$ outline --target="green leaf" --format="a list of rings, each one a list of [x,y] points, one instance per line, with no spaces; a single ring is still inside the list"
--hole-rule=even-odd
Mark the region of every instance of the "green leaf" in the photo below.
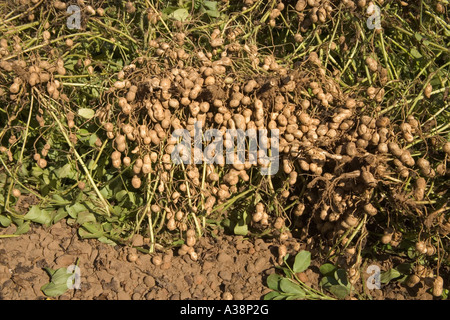
[[[78,232],[81,238],[85,239],[98,238],[102,235],[97,233],[92,233],[82,228],[80,228],[79,227]]]
[[[65,283],[56,284],[51,282],[46,284],[41,287],[41,291],[47,296],[52,297],[57,297],[65,293],[68,289],[67,284]]]
[[[335,272],[335,278],[338,282],[339,284],[343,286],[347,286],[348,285],[348,281],[346,271],[343,269],[337,269]]]
[[[113,228],[113,224],[108,222],[104,222],[106,223],[102,223],[102,227],[105,232],[110,232]]]
[[[174,11],[178,9],[178,7],[169,5],[165,6],[167,7],[162,8],[161,13],[162,11],[163,15],[170,16],[170,14],[174,12]]]
[[[112,211],[113,215],[117,216],[121,216],[124,212],[124,208],[123,208],[119,206],[114,206],[112,209]]]
[[[64,209],[66,208],[59,208],[57,211],[56,215],[53,218],[53,223],[56,223],[61,220],[68,216],[68,212]]]
[[[203,6],[209,9],[210,10],[216,11],[217,9],[217,3],[218,5],[217,1],[209,1],[205,0],[204,2],[203,0]]]
[[[14,233],[14,234],[18,235],[23,234],[28,232],[30,228],[30,223],[31,222],[27,221],[25,222],[24,222],[20,225],[19,225],[17,229]]]
[[[321,266],[320,267],[319,269],[322,275],[327,276],[333,275],[337,268],[336,266],[330,263],[326,263]]]
[[[103,197],[108,199],[112,197],[113,196],[113,192],[110,188],[109,185],[106,185],[105,187],[100,190],[100,192]]]
[[[303,295],[290,295],[288,296],[287,296],[285,300],[300,300],[305,298],[305,296]]]
[[[76,171],[74,170],[72,170],[72,166],[68,163],[61,167],[59,168],[54,171],[55,175],[60,179],[66,178],[75,179],[76,175]]]
[[[126,190],[122,190],[117,193],[115,195],[116,200],[120,202],[128,193],[128,191]]]
[[[90,130],[89,132],[87,129],[82,128],[82,129],[77,130],[77,135],[78,137],[83,139],[84,140],[85,140],[91,136]]]
[[[53,194],[52,197],[52,199],[56,201],[57,202],[63,203],[67,203],[67,201],[59,195],[57,194]]]
[[[6,181],[7,177],[6,173],[0,173],[0,187],[4,187],[6,185]]]
[[[343,299],[350,293],[348,288],[344,286],[340,285],[332,285],[331,287],[327,288],[327,289],[339,299]]]
[[[180,240],[173,241],[172,244],[172,245],[177,247],[182,245],[186,242],[182,239],[178,239]]]
[[[449,295],[447,294],[449,294],[449,290],[445,289],[444,288],[442,295],[442,300],[447,300]]]
[[[95,133],[91,135],[89,139],[89,144],[90,146],[94,146],[98,138],[98,137]]]
[[[276,267],[275,265],[275,268],[281,270],[285,275],[285,277],[290,278],[292,278],[293,273],[289,270],[290,269],[286,267],[282,267],[277,265]]]
[[[416,49],[415,48],[411,48],[410,51],[411,54],[414,58],[419,59],[423,57],[421,53]]]
[[[4,227],[8,227],[11,223],[12,222],[10,218],[6,216],[2,215],[0,215],[0,224]]]
[[[306,295],[303,289],[297,284],[290,280],[286,278],[283,278],[280,282],[280,288],[283,292],[297,295],[302,296],[303,299]]]
[[[134,205],[136,204],[136,194],[132,192],[128,192],[128,196],[131,203]],[[139,199],[142,200],[142,198]]]
[[[221,221],[221,225],[226,229],[230,229],[231,227],[231,220],[228,218],[226,218]]]
[[[220,17],[220,12],[217,10],[206,10],[206,13],[211,17],[216,18]]]
[[[393,268],[391,268],[391,269],[385,272],[381,273],[380,278],[381,283],[386,284],[387,284],[392,280],[401,276],[402,274],[397,270]]]
[[[261,193],[255,192],[253,204],[255,207],[262,199],[262,198],[260,194]]]
[[[88,169],[92,171],[96,169],[98,166],[98,162],[97,164],[94,160],[90,160],[87,165]]]
[[[83,204],[79,203],[75,203],[74,205],[70,206],[66,206],[66,209],[69,215],[74,219],[76,219],[79,213],[83,211],[86,211],[87,209]]]
[[[181,8],[176,10],[170,14],[170,17],[174,18],[176,20],[180,21],[184,21],[189,17],[189,13],[187,9]]]
[[[106,244],[115,246],[117,243],[110,239],[104,236],[102,236],[98,238],[98,242],[99,241]]]
[[[267,285],[270,289],[275,290],[279,290],[279,283],[283,277],[277,274],[273,273],[274,274],[269,275],[267,279]]]
[[[99,238],[103,236],[103,231],[100,224],[96,223],[89,222],[85,223],[84,223],[78,231],[80,236],[83,238]]]
[[[83,200],[83,204],[86,208],[86,209],[92,212],[94,212],[98,210],[98,207],[92,202],[88,200],[84,201]],[[91,199],[95,199],[95,195],[94,197],[93,194],[90,194],[91,198],[90,196]]]
[[[239,221],[235,226],[234,229],[234,233],[237,235],[241,235],[246,236],[248,233],[248,228],[247,224],[243,223],[243,221]]]
[[[295,260],[293,267],[293,271],[296,273],[305,271],[310,265],[311,261],[311,253],[307,251],[303,250],[296,255]]]
[[[264,298],[262,299],[267,300],[272,300],[276,297],[280,295],[280,293],[276,291],[272,291],[268,293],[264,296]]]
[[[60,296],[68,290],[67,283],[68,279],[70,278],[72,274],[67,272],[67,268],[60,268],[56,270],[49,268],[44,268],[51,277],[51,281],[41,287],[41,291],[47,296],[54,297]]]
[[[59,284],[63,283],[66,284],[67,282],[67,280],[71,275],[72,274],[67,272],[67,268],[63,267],[58,269],[53,273],[51,280],[52,283]]]
[[[419,254],[415,248],[415,246],[410,246],[407,250],[407,254],[410,259],[413,259],[420,255]]]
[[[78,111],[78,115],[86,119],[92,119],[95,115],[95,111],[91,109],[87,108],[80,108]]]
[[[87,222],[82,225],[83,229],[84,228],[89,232],[97,234],[102,234],[103,232],[102,228],[100,224],[96,222]]]
[[[283,267],[279,268],[284,272],[285,276],[289,278],[292,277],[292,272],[287,268]]]
[[[342,283],[348,284],[347,277],[344,269],[337,269],[334,274],[334,277],[330,276],[327,276],[321,279],[320,286],[329,291],[333,294],[338,298],[343,299],[350,293],[350,289],[348,285],[342,285]]]
[[[320,284],[320,286],[326,289],[334,285],[339,285],[338,281],[333,277],[331,276],[327,276],[323,278],[322,278],[319,284]]]
[[[95,88],[93,87],[91,92],[93,97],[94,98],[98,98],[100,95],[99,91]]]
[[[414,37],[418,40],[416,41],[421,41],[423,37],[423,36],[416,32],[414,35]]]
[[[87,211],[83,211],[79,213],[76,222],[81,225],[82,225],[87,222],[96,222],[96,218],[95,218],[94,214],[91,213]]]
[[[53,269],[48,267],[44,267],[43,269],[47,272],[50,277],[54,276],[52,275],[57,271]]]
[[[24,219],[30,220],[37,223],[41,224],[48,225],[51,223],[51,217],[48,211],[41,209],[36,205],[34,205],[30,210],[24,217]]]
[[[235,234],[240,235],[246,236],[248,233],[248,222],[249,218],[246,211],[245,210],[240,212],[239,211],[237,218],[237,222],[234,226],[233,231]]]
[[[408,275],[402,275],[401,277],[396,280],[400,283],[403,283],[408,277]]]

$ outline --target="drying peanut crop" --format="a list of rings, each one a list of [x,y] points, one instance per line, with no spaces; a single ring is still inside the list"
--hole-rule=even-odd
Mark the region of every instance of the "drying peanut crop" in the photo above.
[[[348,0],[246,1],[73,1],[16,0],[0,4],[0,146],[1,226],[17,225],[17,235],[28,231],[31,223],[51,225],[63,219],[78,229],[80,238],[95,238],[105,243],[131,246],[134,237],[142,234],[146,243],[138,251],[152,255],[154,266],[165,263],[154,253],[173,247],[178,255],[189,255],[194,262],[201,259],[195,248],[200,238],[215,236],[217,229],[244,237],[272,239],[278,247],[278,263],[283,266],[304,242],[323,260],[343,267],[352,286],[362,282],[363,267],[381,255],[399,256],[410,268],[396,279],[410,287],[424,280],[435,297],[448,297],[450,215],[449,198],[450,155],[449,46],[450,24],[447,1],[352,1]],[[24,196],[35,200],[26,212],[17,211]],[[246,132],[241,144],[226,132]],[[129,254],[128,261],[136,261],[136,255]],[[81,11],[67,10],[71,4]]]

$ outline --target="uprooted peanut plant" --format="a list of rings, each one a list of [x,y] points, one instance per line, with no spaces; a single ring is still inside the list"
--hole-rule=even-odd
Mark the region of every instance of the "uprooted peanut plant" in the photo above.
[[[306,1],[139,1],[122,3],[113,1],[77,1],[81,16],[79,28],[70,29],[66,22],[72,18],[65,2],[16,0],[1,4],[0,77],[0,146],[1,225],[17,224],[19,234],[28,230],[30,221],[50,225],[62,219],[79,227],[79,236],[128,245],[134,234],[143,234],[148,245],[140,250],[149,253],[169,247],[179,247],[178,254],[189,254],[193,260],[200,259],[195,250],[196,241],[220,228],[244,236],[277,238],[280,244],[280,264],[288,251],[296,251],[301,240],[322,253],[330,262],[345,256],[343,264],[353,285],[361,280],[360,269],[364,259],[383,252],[404,257],[416,267],[411,276],[432,278],[439,285],[442,281],[441,273],[448,273],[450,221],[449,195],[450,153],[449,61],[448,36],[450,32],[448,5],[444,0],[420,2],[324,0]],[[269,152],[279,151],[264,161],[265,153],[245,153],[245,161],[230,163],[224,157],[236,158],[236,154],[214,153],[215,161],[206,161],[207,153],[200,153],[200,161],[193,161],[199,150],[235,148],[233,137],[225,135],[227,129],[268,133],[245,141],[246,151],[253,142]],[[181,155],[185,163],[175,163],[172,156],[180,141],[172,134],[185,128],[194,142]],[[374,14],[368,9],[372,3],[381,8],[381,29],[368,27],[365,22]],[[212,128],[223,134],[223,139],[200,136],[200,145],[194,145],[199,123],[203,134]],[[441,284],[432,290],[436,296],[442,295]],[[271,175],[262,172],[276,166]],[[277,128],[279,139],[272,134]]]

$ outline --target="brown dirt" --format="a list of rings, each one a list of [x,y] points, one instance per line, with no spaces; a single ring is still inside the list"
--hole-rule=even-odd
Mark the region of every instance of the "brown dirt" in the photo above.
[[[13,238],[0,238],[0,300],[24,300],[47,299],[40,288],[51,280],[43,268],[48,267],[55,269],[75,264],[78,258],[81,272],[81,288],[77,290],[67,290],[65,294],[54,299],[111,300],[214,300],[223,299],[225,292],[231,293],[233,300],[259,300],[270,290],[265,286],[267,276],[275,272],[277,263],[277,244],[259,239],[250,241],[242,237],[219,234],[215,237],[202,237],[196,245],[198,261],[193,261],[188,254],[179,257],[176,251],[156,252],[162,259],[163,263],[157,266],[152,263],[152,255],[139,252],[130,247],[114,246],[102,243],[95,239],[80,239],[75,228],[69,226],[63,220],[48,228],[33,224],[29,233]],[[355,291],[368,294],[374,299],[392,299],[396,300],[413,299],[434,299],[427,290],[431,287],[421,280],[415,287],[410,288],[394,282],[377,290],[363,289],[360,284]],[[316,289],[320,280],[319,261],[312,261],[311,267],[299,276],[306,284]],[[384,271],[401,261],[388,260],[375,263]],[[130,252],[135,252],[139,256],[136,262],[128,262],[127,257]],[[0,234],[12,234],[16,227],[12,226],[0,230]],[[134,239],[138,245],[142,239]],[[361,273],[366,280],[368,274]]]
[[[50,280],[43,268],[48,267],[55,269],[75,264],[78,257],[81,274],[81,288],[77,290],[69,290],[58,299],[159,299],[221,299],[225,292],[231,293],[234,299],[260,299],[268,290],[264,285],[266,276],[275,271],[273,254],[270,245],[262,240],[251,242],[240,237],[222,236],[215,238],[202,238],[196,246],[199,257],[198,261],[193,261],[189,255],[179,256],[171,251],[158,253],[166,263],[156,266],[152,263],[150,255],[138,252],[138,259],[135,263],[127,261],[128,252],[135,249],[104,244],[92,239],[85,240],[79,239],[75,229],[69,227],[62,221],[47,229],[40,226],[33,226],[30,232],[19,237],[0,239],[0,299],[41,299],[45,298],[40,288]],[[2,234],[13,233],[15,226],[2,230]]]

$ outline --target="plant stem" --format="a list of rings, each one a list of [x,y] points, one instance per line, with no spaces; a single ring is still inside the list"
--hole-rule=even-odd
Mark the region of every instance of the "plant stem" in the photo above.
[[[317,296],[322,299],[327,300],[337,300],[333,298],[328,296],[323,293],[316,290],[308,286],[299,279],[295,273],[287,263],[285,263],[287,267],[294,277],[297,282],[300,283],[300,284],[304,290],[305,290],[310,294],[314,296],[314,297]]]
[[[194,223],[196,227],[197,232],[199,237],[203,236],[202,235],[201,229],[196,215],[193,209],[193,205],[192,204],[190,191],[189,184],[187,177],[186,170],[183,162],[181,162],[181,165],[183,170],[185,181],[188,198],[189,207],[191,208],[191,212],[190,213],[192,216],[194,220]]]
[[[70,148],[74,153],[77,160],[83,169],[91,185],[95,191],[100,200],[103,205],[103,209],[104,209],[107,216],[110,217],[110,205],[102,195],[99,190],[82,158],[77,152],[75,147],[68,136],[64,127],[54,112],[58,112],[57,111],[52,104],[48,102],[36,88],[34,89],[48,108],[48,110],[58,125],[60,130],[64,137]],[[50,110],[50,108],[53,109],[54,110]]]

